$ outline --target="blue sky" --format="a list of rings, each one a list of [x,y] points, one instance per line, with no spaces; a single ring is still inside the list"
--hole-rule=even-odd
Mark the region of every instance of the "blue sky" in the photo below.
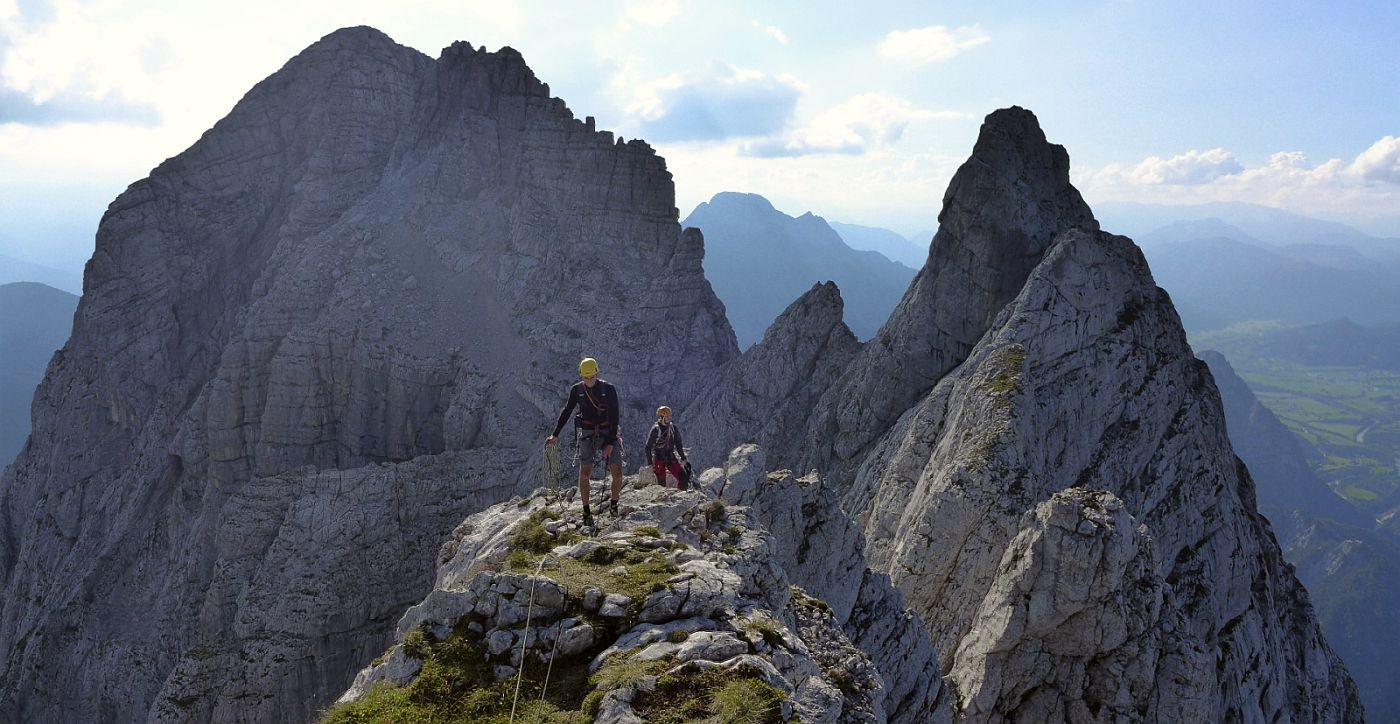
[[[0,0],[0,253],[67,267],[86,258],[101,210],[122,188],[195,141],[253,85],[314,40],[343,25],[369,24],[434,57],[454,40],[519,49],[534,70],[575,112],[627,137],[645,137],[669,161],[682,215],[719,190],[762,193],[788,214],[811,210],[828,218],[915,233],[933,229],[946,181],[970,150],[983,115],[1014,103],[1035,110],[1050,138],[1069,149],[1074,179],[1091,203],[1118,200],[1168,204],[1246,200],[1356,224],[1374,233],[1400,234],[1400,58],[1392,38],[1400,23],[1400,3],[1186,2],[953,3],[949,2],[765,3],[665,0],[583,3],[498,0],[488,3],[433,0],[310,2],[177,3],[88,0]]]

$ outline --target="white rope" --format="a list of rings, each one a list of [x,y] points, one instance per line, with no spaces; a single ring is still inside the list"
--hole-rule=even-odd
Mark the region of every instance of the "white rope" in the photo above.
[[[526,660],[526,646],[528,642],[536,585],[540,577],[543,565],[547,556],[543,556],[538,564],[536,575],[532,578],[530,595],[527,607],[527,618],[522,636],[521,653],[521,660],[511,709],[510,722],[514,722],[515,716]]]
[[[555,636],[551,651],[549,663],[537,706],[534,724],[539,724],[539,722],[549,682],[552,672],[552,665],[556,656],[558,643],[563,634],[562,623],[561,619],[561,627]],[[563,591],[567,599],[568,593],[567,588]]]

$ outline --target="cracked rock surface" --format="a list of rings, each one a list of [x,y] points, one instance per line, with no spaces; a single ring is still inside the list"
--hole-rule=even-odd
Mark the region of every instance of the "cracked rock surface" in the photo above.
[[[465,520],[443,550],[436,588],[398,621],[396,642],[375,664],[361,672],[339,703],[351,707],[380,687],[412,687],[422,667],[413,665],[414,635],[465,641],[502,681],[521,672],[586,670],[594,704],[588,715],[600,722],[645,721],[668,705],[668,686],[702,690],[716,681],[746,679],[760,682],[783,694],[773,716],[810,722],[885,722],[888,690],[877,661],[855,644],[831,606],[793,584],[776,553],[791,545],[757,526],[749,508],[719,502],[698,491],[673,491],[652,485],[623,494],[623,513],[580,543],[581,530],[572,521],[547,528],[540,523],[570,513],[570,506],[548,491],[499,504]],[[527,551],[521,531],[537,524],[551,538]],[[601,597],[618,608],[617,616],[593,616],[588,609]],[[927,710],[894,718],[899,721],[938,721],[937,712]],[[632,562],[623,572],[612,566],[618,559]],[[632,595],[636,585],[648,586],[645,596]],[[936,675],[931,687],[943,691]],[[945,700],[942,719],[950,720]]]
[[[0,481],[0,721],[307,721],[385,644],[399,612],[430,590],[433,554],[463,516],[535,485],[540,446],[582,355],[596,356],[623,393],[623,433],[639,448],[656,398],[738,356],[737,344],[701,268],[702,239],[679,228],[670,173],[646,143],[619,139],[574,116],[510,47],[493,53],[457,42],[433,59],[368,28],[348,28],[323,38],[257,85],[197,143],[121,193],[102,219],[72,335],[36,394],[32,441]],[[599,308],[622,304],[627,316],[599,314]]]

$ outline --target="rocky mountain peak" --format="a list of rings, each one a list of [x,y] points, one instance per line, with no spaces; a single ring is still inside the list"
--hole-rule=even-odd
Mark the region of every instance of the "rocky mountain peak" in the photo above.
[[[332,49],[345,49],[360,52],[371,52],[375,50],[402,47],[385,33],[375,28],[363,26],[348,26],[332,31],[305,49],[303,53]]]
[[[957,171],[944,196],[939,229],[931,244],[930,256],[888,321],[862,351],[860,360],[824,398],[814,413],[807,438],[814,443],[796,451],[790,462],[797,468],[828,467],[836,479],[846,479],[873,440],[952,368],[962,362],[1002,308],[1015,297],[1055,236],[1068,229],[1098,230],[1098,224],[1077,190],[1070,184],[1068,155],[1063,147],[1049,143],[1033,113],[1014,106],[987,115],[970,158]]]
[[[765,333],[762,339],[716,374],[697,381],[687,398],[695,400],[683,413],[684,429],[696,431],[687,438],[697,459],[713,459],[725,456],[732,447],[749,441],[779,449],[792,446],[792,420],[802,420],[820,395],[834,382],[860,349],[860,344],[843,320],[844,302],[838,286],[831,281],[815,284],[782,312]]]
[[[721,367],[739,351],[701,266],[702,239],[680,229],[666,164],[644,142],[625,143],[575,117],[509,48],[491,53],[461,42],[435,60],[368,28],[348,28],[326,36],[255,86],[215,128],[114,200],[102,222],[71,338],[35,394],[33,443],[0,478],[0,651],[0,711],[26,721],[213,719],[306,720],[363,664],[357,652],[381,645],[393,615],[428,590],[436,546],[464,516],[535,483],[541,452],[580,358],[593,355],[622,391],[622,428],[628,445],[641,442],[657,398]],[[399,571],[366,588],[370,570]],[[622,303],[629,315],[599,314]]]
[[[1049,143],[1033,113],[1018,106],[995,111],[986,117],[970,157],[955,174],[946,191],[939,216],[940,232],[947,232],[941,245],[935,236],[935,252],[951,255],[961,248],[977,256],[978,260],[1002,269],[1008,285],[1019,287],[1029,269],[1025,259],[1039,256],[1057,233],[1068,228],[1099,229],[1097,221],[1077,190],[1069,182],[1069,157],[1063,146]]]

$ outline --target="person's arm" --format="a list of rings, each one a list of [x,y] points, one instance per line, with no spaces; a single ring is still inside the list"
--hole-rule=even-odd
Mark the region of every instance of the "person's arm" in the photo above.
[[[612,404],[608,407],[607,418],[610,424],[607,429],[611,432],[606,438],[608,447],[615,444],[617,438],[620,434],[619,426],[621,402],[617,392],[617,388],[609,383],[612,394]]]
[[[685,461],[685,455],[682,437],[678,426],[673,421],[672,426],[672,434],[673,446],[677,456],[681,459]]]
[[[644,449],[645,459],[648,464],[652,462],[654,458],[653,451],[659,436],[659,425],[654,425],[650,431]]]
[[[577,396],[575,388],[578,383],[569,388],[566,404],[559,416],[555,427],[551,437],[557,437],[568,420],[570,415],[575,408]]]

